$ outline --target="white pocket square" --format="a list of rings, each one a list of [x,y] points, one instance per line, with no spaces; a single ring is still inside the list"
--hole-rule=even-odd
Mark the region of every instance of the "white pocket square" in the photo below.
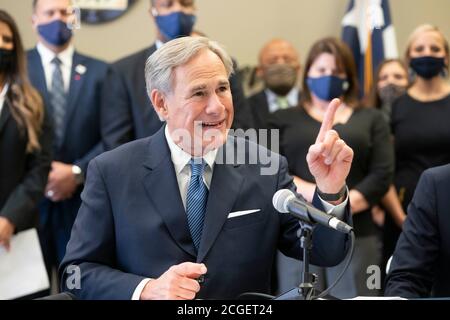
[[[261,211],[261,209],[256,209],[252,210],[238,211],[229,213],[228,217],[229,218],[227,219],[241,216],[255,213]]]

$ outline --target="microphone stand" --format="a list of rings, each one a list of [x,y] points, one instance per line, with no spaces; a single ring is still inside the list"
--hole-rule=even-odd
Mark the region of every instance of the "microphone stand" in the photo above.
[[[311,300],[314,295],[314,286],[317,280],[317,276],[309,271],[310,257],[310,253],[312,249],[312,242],[313,226],[308,223],[304,223],[300,222],[301,228],[299,238],[300,236],[300,245],[303,250],[303,267],[302,271],[301,282],[298,288],[298,292],[299,296],[294,298],[296,300]]]
[[[304,221],[299,221],[300,229],[297,234],[300,239],[300,246],[303,251],[303,261],[299,261],[302,265],[301,283],[296,287],[286,292],[275,298],[275,300],[312,300],[314,293],[314,286],[317,281],[317,275],[313,273],[309,272],[309,264],[310,256],[312,248],[312,237],[314,229],[312,224]]]
[[[301,282],[298,287],[294,288],[283,294],[277,297],[276,296],[276,300],[311,300],[314,295],[314,286],[317,281],[317,275],[310,272],[310,255],[312,248],[312,244],[313,226],[311,223],[303,222],[299,222],[301,228],[300,229],[297,234],[300,239],[300,246],[303,251],[303,262],[301,278]]]
[[[265,300],[269,299],[282,300],[312,300],[314,293],[314,286],[317,280],[317,275],[309,272],[310,253],[312,249],[312,241],[313,227],[312,223],[299,221],[300,229],[297,233],[297,235],[300,239],[300,246],[303,250],[303,265],[301,278],[301,282],[298,287],[296,287],[276,297],[253,292],[247,292],[240,295],[238,299],[242,300],[257,299],[261,299]]]

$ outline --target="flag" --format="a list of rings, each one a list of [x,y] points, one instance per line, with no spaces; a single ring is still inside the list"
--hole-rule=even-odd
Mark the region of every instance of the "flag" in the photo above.
[[[347,43],[353,53],[357,69],[360,86],[360,95],[363,96],[370,92],[373,82],[373,78],[375,71],[380,63],[386,59],[398,57],[398,53],[394,28],[391,20],[388,0],[350,0],[347,11],[342,21],[343,30],[342,35],[343,41]]]

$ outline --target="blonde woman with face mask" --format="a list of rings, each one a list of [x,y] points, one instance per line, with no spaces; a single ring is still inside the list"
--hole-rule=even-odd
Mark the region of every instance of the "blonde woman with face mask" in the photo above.
[[[398,192],[402,207],[405,213],[411,200],[420,176],[425,169],[450,163],[450,127],[447,122],[450,117],[450,87],[448,83],[449,57],[449,46],[448,41],[437,27],[429,25],[421,25],[413,31],[408,41],[405,56],[405,61],[410,69],[411,84],[406,94],[397,99],[392,106],[391,127],[394,138],[396,161],[396,168],[394,184]],[[384,229],[385,239],[385,259],[389,258],[393,251],[401,230],[398,221],[388,218],[385,223]]]

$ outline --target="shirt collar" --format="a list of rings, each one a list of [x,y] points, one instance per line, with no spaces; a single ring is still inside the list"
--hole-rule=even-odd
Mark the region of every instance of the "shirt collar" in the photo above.
[[[0,101],[4,101],[6,97],[7,92],[9,88],[9,84],[8,83],[4,83],[6,84],[4,85],[2,91],[0,93]]]
[[[181,172],[186,166],[190,161],[193,156],[186,152],[174,142],[168,130],[168,126],[166,124],[165,129],[165,135],[169,148],[171,152],[171,158],[175,168],[177,175],[181,173]],[[203,158],[208,166],[211,170],[213,169],[218,150],[219,149],[214,149],[205,154]]]
[[[160,49],[164,44],[161,40],[157,39],[155,42],[156,49]]]
[[[52,64],[51,63],[55,56],[57,56],[61,61],[62,65],[66,66],[70,66],[72,65],[73,55],[75,50],[73,45],[72,44],[68,46],[65,50],[57,54],[56,54],[41,43],[38,43],[36,47],[40,55],[44,65]]]

